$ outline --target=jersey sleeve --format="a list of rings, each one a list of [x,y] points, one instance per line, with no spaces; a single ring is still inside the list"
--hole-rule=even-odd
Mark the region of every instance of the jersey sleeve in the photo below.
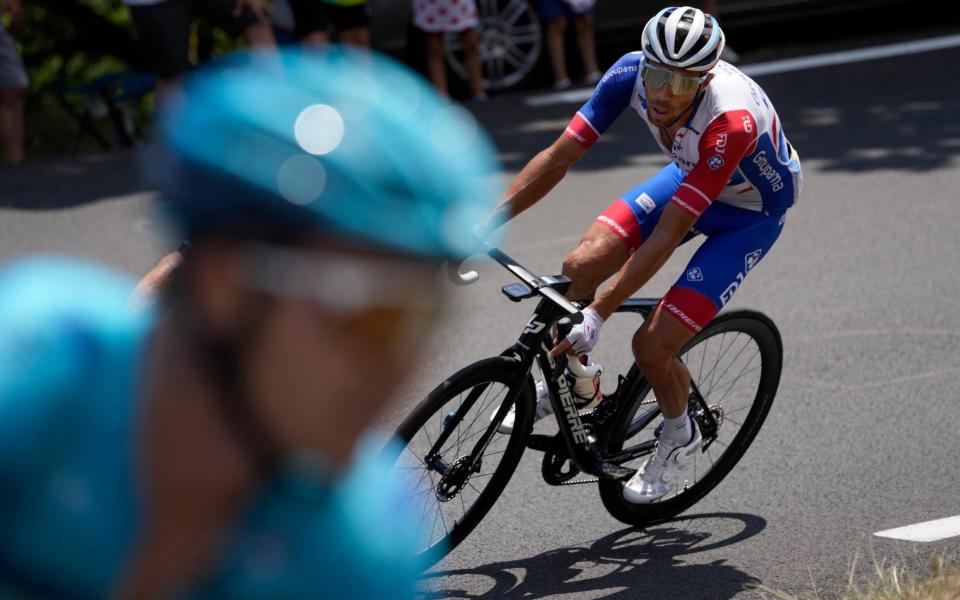
[[[630,103],[643,56],[637,52],[624,55],[604,74],[590,99],[585,103],[571,120],[563,133],[584,148],[590,148],[610,126]]]
[[[685,178],[670,201],[698,218],[720,194],[736,169],[740,161],[754,149],[757,139],[757,123],[752,114],[744,109],[724,113],[716,117],[707,127],[699,142],[699,160],[692,170]]]
[[[100,368],[104,336],[109,334],[114,324],[125,319],[125,295],[130,289],[125,281],[92,265],[49,259],[28,259],[0,270],[0,378],[0,489],[41,464],[86,418],[89,404],[85,402],[92,374],[105,375]],[[110,373],[109,377],[118,378],[120,373]]]

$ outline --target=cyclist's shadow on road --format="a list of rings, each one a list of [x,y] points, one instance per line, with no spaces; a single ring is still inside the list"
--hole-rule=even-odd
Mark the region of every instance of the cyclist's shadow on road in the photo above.
[[[575,594],[606,591],[605,599],[708,598],[725,600],[761,582],[757,579],[720,559],[707,564],[686,564],[681,557],[736,544],[754,536],[766,527],[766,521],[759,516],[739,513],[714,513],[684,517],[645,529],[627,528],[601,538],[589,545],[557,549],[526,559],[492,563],[475,568],[432,572],[424,575],[418,600],[497,598],[536,598],[560,594],[571,597]],[[717,534],[691,527],[691,521],[724,520],[723,530],[734,524],[738,531],[732,535]],[[467,577],[484,590],[480,592],[463,590],[463,577]]]

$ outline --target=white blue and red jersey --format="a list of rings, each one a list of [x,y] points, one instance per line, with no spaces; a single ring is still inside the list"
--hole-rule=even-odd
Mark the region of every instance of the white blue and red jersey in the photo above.
[[[798,154],[788,142],[775,109],[763,89],[739,70],[722,60],[711,72],[712,78],[694,104],[690,117],[679,129],[670,148],[663,145],[659,127],[651,123],[647,112],[646,93],[640,74],[646,59],[641,51],[625,55],[606,72],[592,96],[573,117],[564,134],[585,148],[591,147],[628,106],[633,108],[644,120],[661,150],[671,158],[671,164],[618,199],[596,220],[621,237],[633,253],[652,232],[665,206],[670,202],[697,217],[692,233],[707,236],[683,275],[665,297],[662,306],[693,331],[699,331],[732,296],[748,272],[765,256],[783,228],[786,210],[796,202],[802,187],[802,174]]]

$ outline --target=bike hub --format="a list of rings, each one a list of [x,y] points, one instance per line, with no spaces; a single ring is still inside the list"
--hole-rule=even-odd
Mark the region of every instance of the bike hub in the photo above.
[[[448,502],[457,496],[466,485],[470,477],[476,469],[471,469],[470,460],[470,456],[465,456],[456,460],[447,470],[440,479],[436,487],[436,497],[441,502]]]

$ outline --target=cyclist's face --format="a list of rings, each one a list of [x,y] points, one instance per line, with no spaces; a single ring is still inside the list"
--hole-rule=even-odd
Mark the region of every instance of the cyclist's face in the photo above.
[[[704,83],[685,94],[676,94],[670,84],[660,85],[652,85],[650,81],[644,80],[644,85],[646,96],[648,117],[655,126],[665,127],[670,125],[690,107],[699,91],[706,83]],[[687,77],[700,77],[701,73],[671,68],[664,66],[656,67],[662,70],[668,70]]]
[[[278,442],[290,448],[309,448],[317,450],[338,466],[349,459],[355,443],[391,399],[396,389],[415,365],[420,349],[438,316],[436,299],[439,294],[431,266],[409,263],[404,265],[387,265],[389,269],[405,269],[405,280],[420,278],[413,295],[409,286],[401,292],[409,295],[386,302],[347,309],[339,306],[334,309],[308,297],[286,296],[280,291],[274,296],[256,342],[249,352],[250,375],[248,383],[259,414]]]

